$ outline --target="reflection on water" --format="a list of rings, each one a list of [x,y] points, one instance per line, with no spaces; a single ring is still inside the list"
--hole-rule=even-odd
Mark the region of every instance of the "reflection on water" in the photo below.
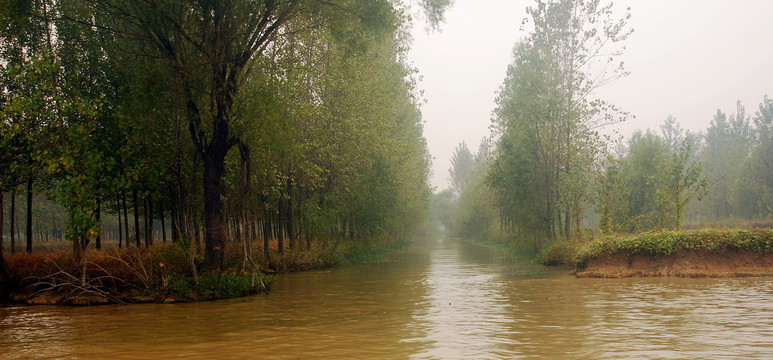
[[[502,276],[491,267],[481,267],[481,264],[461,261],[467,253],[460,250],[457,242],[442,244],[449,240],[440,240],[442,246],[431,251],[431,264],[422,277],[427,294],[417,301],[412,320],[408,326],[414,336],[403,341],[422,344],[422,350],[412,357],[419,358],[454,358],[467,359],[476,357],[495,358],[510,358],[517,353],[509,349],[517,344],[507,326],[515,320],[510,315],[512,306],[502,292],[503,286],[501,280]]]
[[[83,307],[0,307],[0,358],[17,359],[133,359],[137,357],[183,359],[236,358],[331,358],[504,359],[535,358],[594,359],[769,358],[773,348],[773,279],[573,279],[565,271],[509,262],[488,249],[445,238],[419,243],[398,257],[400,261],[281,276],[270,295],[196,304]]]

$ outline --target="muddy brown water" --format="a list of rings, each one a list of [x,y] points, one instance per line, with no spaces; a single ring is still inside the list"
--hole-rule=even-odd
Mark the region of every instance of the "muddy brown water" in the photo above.
[[[515,262],[490,249],[449,239],[441,238],[420,242],[395,256],[395,261],[280,276],[270,295],[192,304],[77,307],[10,306],[0,308],[0,358],[15,359],[378,359],[687,359],[764,359],[773,357],[773,278],[692,279],[575,279],[562,270]]]

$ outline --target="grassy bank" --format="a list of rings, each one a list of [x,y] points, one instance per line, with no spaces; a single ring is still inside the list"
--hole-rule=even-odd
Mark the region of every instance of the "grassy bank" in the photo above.
[[[232,242],[226,250],[223,270],[206,271],[202,268],[203,258],[198,252],[192,258],[188,247],[180,244],[160,244],[145,248],[88,250],[85,263],[74,259],[71,250],[51,250],[47,252],[21,253],[5,256],[9,277],[2,285],[2,302],[37,304],[92,305],[96,304],[152,302],[158,303],[202,301],[238,297],[267,291],[275,278],[270,273],[301,271],[365,262],[380,261],[383,256],[407,245],[409,241],[388,241],[384,239],[377,239],[361,244],[342,243],[327,245],[317,244],[310,249],[286,251],[282,254],[272,251],[268,262],[258,247],[248,249],[249,256],[245,258],[243,247]],[[62,248],[70,245],[64,242]]]
[[[575,274],[579,277],[675,276],[702,277],[729,276],[755,276],[773,273],[773,229],[701,229],[699,230],[667,231],[653,231],[632,235],[605,236],[585,242],[559,242],[548,248],[542,254],[543,263],[550,265],[563,265],[574,268]]]
[[[705,229],[701,230],[671,231],[657,231],[628,236],[607,236],[580,246],[574,258],[574,265],[579,268],[585,267],[589,262],[602,256],[609,256],[617,254],[634,255],[640,255],[658,258],[673,255],[680,251],[710,253],[721,253],[734,250],[740,250],[762,256],[773,252],[773,229]]]
[[[671,231],[653,231],[632,235],[618,235],[595,237],[593,233],[584,234],[585,241],[557,241],[536,252],[532,242],[521,240],[497,241],[468,238],[465,241],[495,248],[524,261],[537,261],[549,266],[564,266],[570,269],[579,277],[673,276],[705,277],[728,276],[750,276],[773,275],[773,229],[766,228],[704,229],[695,230]]]

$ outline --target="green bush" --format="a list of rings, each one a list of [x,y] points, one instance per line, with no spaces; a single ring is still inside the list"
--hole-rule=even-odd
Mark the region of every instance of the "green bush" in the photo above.
[[[199,279],[199,286],[196,288],[197,292],[209,298],[226,298],[247,295],[253,291],[251,280],[253,274],[239,271],[228,271],[224,272],[215,272],[201,275]]]
[[[582,244],[576,241],[559,241],[550,246],[540,254],[540,260],[544,265],[553,266],[570,266],[574,265],[574,258]]]
[[[200,275],[198,286],[194,278],[190,277],[169,276],[167,283],[167,290],[170,295],[184,299],[191,300],[205,300],[231,298],[255,293],[259,291],[261,286],[256,273],[253,288],[253,273],[239,270],[229,270],[221,272],[212,272]],[[263,279],[267,286],[273,281],[273,277],[264,276]]]

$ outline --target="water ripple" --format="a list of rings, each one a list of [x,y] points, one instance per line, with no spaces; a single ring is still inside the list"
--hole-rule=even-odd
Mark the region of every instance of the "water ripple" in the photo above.
[[[773,278],[725,279],[574,279],[561,270],[552,270],[533,265],[508,262],[492,250],[447,239],[437,239],[414,246],[397,262],[281,276],[271,295],[205,303],[170,305],[108,306],[88,308],[43,307],[0,307],[0,359],[132,359],[140,357],[179,359],[241,358],[390,359],[513,359],[536,358],[561,359],[678,359],[691,358],[736,359],[767,359],[773,351]]]

